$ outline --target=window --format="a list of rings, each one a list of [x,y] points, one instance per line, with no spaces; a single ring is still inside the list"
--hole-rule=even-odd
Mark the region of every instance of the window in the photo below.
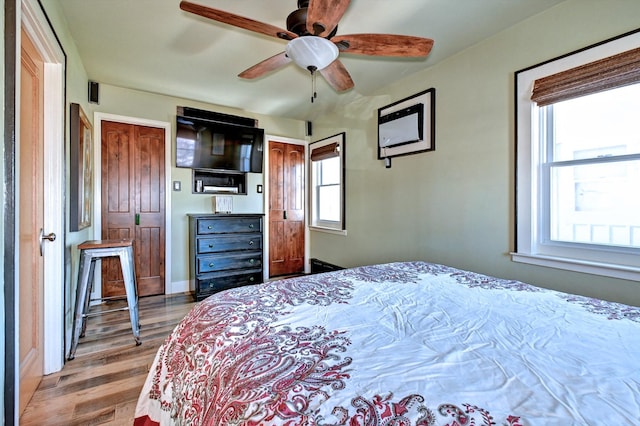
[[[342,133],[310,144],[310,160],[311,192],[310,196],[311,226],[313,228],[346,234],[345,227],[344,166],[344,138],[345,133]]]
[[[640,281],[640,119],[640,32],[635,32],[587,49],[516,73],[517,166],[516,251],[511,257],[515,261]]]
[[[541,178],[549,190],[549,196],[542,199],[549,203],[544,210],[549,212],[549,240],[554,241],[640,248],[640,126],[638,122],[640,115],[640,83],[563,102],[540,108],[541,134],[546,156],[542,162]]]

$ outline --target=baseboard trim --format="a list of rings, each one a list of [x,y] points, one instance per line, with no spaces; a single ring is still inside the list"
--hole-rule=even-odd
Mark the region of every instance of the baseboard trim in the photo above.
[[[187,293],[191,291],[190,286],[190,280],[184,280],[180,281],[170,282],[166,284],[165,290],[165,294]]]

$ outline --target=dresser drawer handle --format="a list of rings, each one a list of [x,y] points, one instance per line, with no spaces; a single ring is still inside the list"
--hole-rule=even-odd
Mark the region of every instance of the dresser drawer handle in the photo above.
[[[255,281],[255,277],[251,276],[249,279],[250,283],[251,282]]]
[[[254,243],[253,239],[252,241],[251,239],[249,242],[249,245],[253,245]]]
[[[252,258],[248,261],[252,264],[255,263],[255,259]]]
[[[214,244],[213,243],[209,243],[208,246],[209,248],[213,248],[214,246]]]
[[[213,229],[213,225],[209,225],[207,228],[210,230]]]
[[[209,263],[208,267],[209,266],[210,267],[214,267],[214,263],[213,262]]]
[[[249,228],[252,229],[254,228],[254,224],[249,224]]]

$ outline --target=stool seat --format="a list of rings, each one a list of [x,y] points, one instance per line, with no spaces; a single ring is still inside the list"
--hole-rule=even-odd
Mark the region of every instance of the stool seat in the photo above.
[[[80,261],[78,273],[78,280],[73,328],[70,351],[68,360],[74,359],[79,339],[85,334],[87,317],[124,309],[129,310],[132,332],[137,346],[141,344],[139,332],[140,328],[138,316],[138,300],[133,249],[133,239],[124,238],[122,239],[88,240],[77,246],[80,251]],[[94,279],[95,261],[106,257],[118,257],[120,261],[127,301],[127,307],[120,309],[115,309],[89,314],[89,303]],[[106,300],[110,298],[101,298],[93,300]]]
[[[127,238],[121,239],[95,240],[88,240],[82,243],[77,246],[79,250],[88,249],[103,248],[107,248],[128,247],[133,245],[133,239]]]

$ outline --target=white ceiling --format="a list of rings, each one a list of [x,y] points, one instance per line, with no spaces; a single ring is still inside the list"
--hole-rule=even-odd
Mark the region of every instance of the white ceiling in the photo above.
[[[403,34],[432,38],[435,42],[432,52],[427,59],[395,59],[342,54],[340,58],[350,73],[355,84],[354,89],[338,95],[319,75],[317,81],[318,98],[311,104],[311,79],[309,73],[292,63],[259,79],[247,81],[236,76],[258,62],[285,50],[284,41],[212,21],[180,10],[178,0],[57,0],[61,5],[90,80],[120,86],[237,108],[263,114],[310,120],[339,105],[349,103],[368,95],[395,80],[420,71],[512,25],[559,3],[564,0],[353,0],[339,24],[338,34],[371,33]],[[297,8],[297,0],[190,0],[196,3],[223,10],[284,28],[287,15]]]

